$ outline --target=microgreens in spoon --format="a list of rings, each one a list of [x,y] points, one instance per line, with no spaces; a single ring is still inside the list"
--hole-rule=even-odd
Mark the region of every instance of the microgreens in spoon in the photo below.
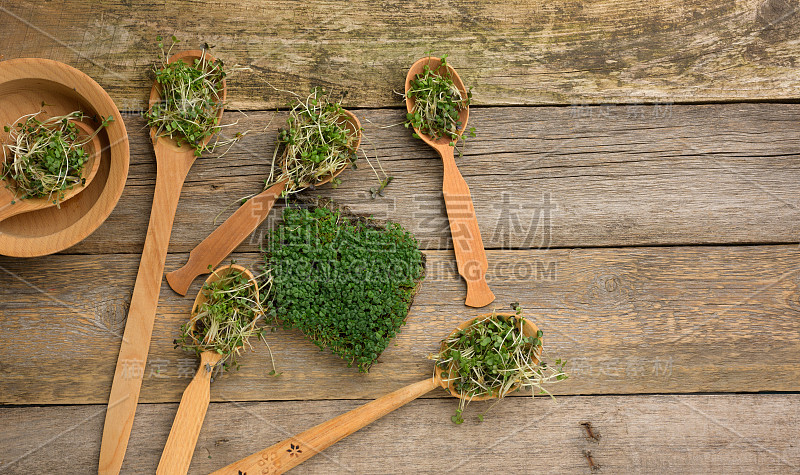
[[[273,155],[271,171],[265,189],[278,182],[288,178],[289,182],[286,188],[286,194],[298,192],[335,173],[342,168],[354,164],[357,158],[355,147],[358,140],[357,134],[349,130],[343,118],[344,110],[339,102],[332,101],[331,97],[316,87],[306,98],[293,100],[285,128],[278,131],[277,146]],[[341,181],[335,177],[331,182],[335,188]]]
[[[441,380],[461,396],[459,406],[452,420],[459,425],[463,420],[461,416],[465,407],[473,398],[487,396],[501,398],[518,389],[530,389],[533,394],[550,394],[543,385],[567,379],[567,375],[564,371],[565,361],[556,360],[554,366],[542,361],[542,339],[543,333],[540,329],[537,334],[527,336],[523,333],[521,309],[516,315],[506,316],[495,314],[475,320],[471,325],[452,334],[443,340],[440,352],[429,356],[441,370]]]
[[[110,117],[103,121],[100,127],[90,136],[81,137],[79,128],[69,120],[80,121],[86,116],[79,111],[42,120],[38,118],[42,111],[34,113],[22,116],[15,121],[16,126],[4,126],[5,132],[9,133],[7,144],[3,148],[2,179],[10,181],[6,186],[14,191],[16,200],[46,197],[59,207],[66,191],[78,185],[83,185],[85,180],[82,176],[84,166],[91,156],[83,147],[104,127],[114,119]]]
[[[161,49],[161,59],[153,68],[155,80],[160,86],[161,100],[153,105],[144,115],[150,128],[154,128],[156,135],[172,138],[181,146],[186,145],[193,148],[197,157],[206,151],[211,151],[222,145],[231,145],[248,132],[236,133],[233,138],[225,141],[218,139],[212,143],[205,141],[219,132],[223,126],[219,125],[219,113],[225,106],[222,96],[223,92],[223,80],[228,76],[221,59],[210,60],[206,52],[208,47],[204,47],[202,56],[189,64],[181,60],[167,63],[173,47],[181,41],[173,36],[171,46],[165,51],[161,37],[157,37],[158,45]]]
[[[451,140],[450,146],[454,146],[460,135],[462,125],[459,119],[459,112],[469,106],[472,96],[471,88],[464,95],[455,84],[453,80],[446,60],[448,55],[442,55],[441,60],[441,65],[434,70],[425,64],[422,73],[417,75],[410,83],[410,89],[404,94],[404,99],[408,98],[413,99],[414,105],[412,111],[406,114],[405,128],[413,127],[423,134],[431,136],[434,140],[443,137]],[[475,135],[473,127],[470,131],[471,136]],[[415,131],[414,138],[421,138]]]
[[[235,269],[230,269],[213,282],[205,283],[201,290],[208,299],[197,307],[191,319],[181,327],[181,336],[174,341],[175,346],[197,354],[207,351],[214,351],[222,356],[216,367],[226,369],[239,369],[237,359],[241,350],[245,347],[252,349],[249,339],[254,336],[258,336],[270,350],[265,338],[264,321],[268,313],[262,305],[256,283],[243,273]],[[273,368],[271,375],[276,374],[274,360],[269,350]]]

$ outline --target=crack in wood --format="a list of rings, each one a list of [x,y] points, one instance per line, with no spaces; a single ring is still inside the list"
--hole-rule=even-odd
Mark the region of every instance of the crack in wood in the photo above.
[[[579,424],[585,429],[587,439],[594,442],[598,442],[601,437],[599,433],[595,430],[591,422],[585,421]]]
[[[583,453],[584,458],[586,459],[591,473],[600,471],[601,465],[596,462],[590,450],[584,450]]]

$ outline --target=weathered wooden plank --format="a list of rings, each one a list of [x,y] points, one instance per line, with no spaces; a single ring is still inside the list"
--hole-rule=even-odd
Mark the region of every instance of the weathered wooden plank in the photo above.
[[[415,401],[343,440],[295,469],[296,473],[436,473],[447,469],[465,473],[527,472],[584,473],[792,473],[800,468],[800,449],[796,442],[800,436],[800,398],[796,395],[696,395],[616,397],[561,397],[556,401],[546,399],[512,398],[494,406],[481,424],[474,419],[487,405],[475,403],[468,408],[467,422],[458,427],[448,420],[458,403],[453,399],[429,399]],[[5,427],[0,434],[0,470],[7,474],[50,473],[89,473],[96,469],[104,406],[60,406],[48,407],[0,408]],[[189,473],[207,473],[359,405],[360,401],[304,401],[257,403],[217,403],[210,406]],[[122,473],[154,473],[176,408],[174,404],[140,404]],[[596,440],[588,436],[585,423],[590,423]],[[589,459],[598,469],[591,470]]]
[[[157,56],[155,36],[175,34],[189,47],[199,47],[205,42],[217,45],[216,54],[228,63],[252,67],[252,72],[237,74],[231,81],[230,97],[235,108],[270,108],[286,104],[288,94],[275,92],[266,85],[303,90],[314,84],[348,92],[348,105],[383,107],[396,104],[408,66],[427,51],[450,54],[466,83],[474,87],[477,104],[545,104],[776,99],[793,99],[800,96],[795,67],[800,48],[795,40],[800,32],[796,2],[780,0],[714,1],[668,1],[604,0],[589,3],[568,1],[468,1],[437,4],[409,2],[389,4],[361,0],[353,2],[289,2],[245,0],[231,4],[205,0],[192,3],[191,11],[180,1],[152,3],[139,1],[92,2],[85,0],[42,2],[4,0],[0,5],[0,43],[6,59],[25,56],[46,57],[70,63],[97,79],[123,108],[141,107],[150,84],[145,72]]]
[[[500,309],[517,300],[545,333],[545,344],[551,356],[567,358],[573,378],[553,388],[557,394],[614,394],[684,392],[800,391],[800,254],[795,246],[680,247],[531,251],[489,251],[489,260],[495,264],[488,275]],[[137,255],[61,256],[26,260],[0,259],[0,375],[0,404],[106,403],[127,307],[138,261]],[[451,251],[427,251],[429,275],[415,301],[405,327],[368,374],[360,374],[330,354],[318,350],[299,333],[281,330],[268,337],[281,377],[271,377],[268,353],[262,345],[243,358],[241,371],[221,377],[214,384],[214,400],[256,400],[373,398],[398,385],[413,383],[431,373],[432,367],[426,357],[457,324],[482,312],[463,306],[464,284],[454,271]],[[172,342],[187,317],[199,281],[193,285],[188,298],[180,298],[164,284],[141,395],[141,402],[176,402],[195,370],[197,359],[173,348]],[[255,254],[236,254],[239,263],[253,264]],[[186,255],[170,255],[166,267],[175,266]]]
[[[477,109],[471,116],[480,136],[470,141],[458,165],[470,186],[486,248],[587,247],[677,244],[776,243],[797,242],[800,231],[796,186],[800,178],[800,105],[759,104],[655,107],[523,108]],[[342,185],[336,191],[327,185],[317,192],[350,206],[354,211],[400,222],[417,235],[424,249],[451,248],[449,229],[441,196],[442,167],[434,152],[401,127],[380,128],[403,121],[402,111],[361,110],[357,112],[366,130],[365,152],[379,155],[387,172],[395,177],[384,198],[371,199],[367,190],[376,184],[374,174],[362,158],[359,169],[344,172]],[[241,119],[240,128],[260,131],[269,123],[268,131],[248,137],[224,157],[199,159],[190,171],[177,212],[170,251],[187,252],[215,229],[214,218],[224,219],[233,212],[236,200],[260,190],[271,162],[276,128],[284,121],[270,113],[251,113]],[[123,196],[107,223],[82,243],[69,249],[69,253],[141,253],[152,199],[155,171],[152,149],[140,118],[127,118],[131,139],[131,173]],[[258,251],[261,237],[271,224],[269,220],[239,250]]]

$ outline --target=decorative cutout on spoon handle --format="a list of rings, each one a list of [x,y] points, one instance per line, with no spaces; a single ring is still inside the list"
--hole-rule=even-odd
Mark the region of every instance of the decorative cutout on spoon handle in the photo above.
[[[492,302],[495,298],[486,281],[485,276],[488,269],[488,263],[469,188],[459,171],[454,160],[454,148],[449,146],[437,146],[436,149],[441,156],[444,167],[443,192],[457,263],[458,272],[465,280],[467,287],[467,294],[465,304],[472,307],[483,307]]]
[[[298,465],[347,436],[357,431],[396,409],[440,386],[438,380],[432,377],[400,389],[314,427],[298,435],[285,440],[216,471],[211,475],[241,475],[281,474]]]
[[[187,474],[199,434],[206,414],[210,399],[210,384],[214,366],[221,358],[220,354],[208,351],[201,353],[200,365],[196,374],[186,389],[183,394],[156,472],[159,475]]]
[[[182,267],[166,274],[167,281],[172,289],[181,295],[185,295],[194,279],[198,276],[209,272],[209,264],[213,268],[217,266],[250,235],[254,232],[267,217],[275,202],[284,190],[289,181],[282,181],[250,199],[236,210],[231,216],[190,252],[189,261]]]

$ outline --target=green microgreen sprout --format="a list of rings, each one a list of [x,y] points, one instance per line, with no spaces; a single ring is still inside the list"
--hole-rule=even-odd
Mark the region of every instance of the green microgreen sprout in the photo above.
[[[265,264],[272,279],[270,292],[264,298],[272,304],[284,327],[300,329],[320,349],[326,348],[362,372],[367,372],[404,324],[413,298],[424,275],[424,259],[415,238],[398,224],[379,225],[370,219],[349,217],[342,211],[318,206],[313,208],[286,207],[283,212],[283,222],[268,236],[265,245]]]
[[[442,55],[440,66],[434,69],[425,64],[422,74],[417,74],[415,78],[411,80],[409,90],[405,92],[404,99],[410,98],[414,101],[412,111],[407,113],[406,120],[404,124],[406,128],[413,127],[421,133],[431,137],[435,140],[443,137],[450,139],[450,145],[454,146],[463,131],[463,127],[459,118],[459,112],[469,106],[472,98],[471,89],[467,90],[465,95],[455,84],[447,64],[447,55]],[[469,135],[475,137],[475,130],[471,127]],[[415,131],[414,138],[421,138]]]
[[[393,179],[393,176],[387,176],[382,180],[381,180],[377,188],[370,188],[371,198],[374,199],[378,196],[384,197],[384,189],[390,184]]]
[[[366,152],[361,148],[363,155],[378,180],[378,187],[371,187],[369,190],[371,198],[375,200],[378,196],[383,197],[385,196],[384,191],[394,179],[394,177],[387,174],[382,165],[381,161],[379,160],[377,152],[374,157],[375,161],[378,165],[378,170],[373,166],[372,162]],[[371,137],[362,134],[363,138],[365,139],[376,149],[375,145],[370,138]],[[357,168],[355,161],[352,165],[354,169]],[[380,175],[378,172],[380,169]]]
[[[194,149],[195,155],[199,157],[204,151],[211,151],[222,145],[232,145],[248,132],[239,132],[229,139],[221,141],[218,135],[222,128],[235,125],[235,123],[223,125],[219,124],[219,115],[225,105],[223,101],[223,82],[228,74],[221,59],[211,61],[207,54],[207,44],[203,50],[201,57],[188,64],[182,60],[167,63],[173,47],[181,41],[173,36],[171,45],[166,51],[161,37],[156,38],[161,49],[161,57],[158,63],[153,66],[155,81],[159,84],[161,100],[152,105],[144,115],[150,128],[154,128],[157,136],[168,137],[176,141],[179,146],[188,146]],[[208,141],[216,134],[218,138],[212,143]],[[248,68],[234,68],[239,70]]]
[[[564,368],[567,362],[558,359],[553,366],[542,360],[542,341],[543,333],[540,329],[536,335],[524,335],[522,310],[517,306],[517,314],[509,316],[499,315],[495,312],[488,316],[476,319],[467,327],[452,334],[445,339],[439,352],[429,356],[441,372],[441,379],[460,396],[460,402],[452,421],[458,424],[463,422],[462,413],[468,403],[474,398],[491,396],[501,399],[517,389],[531,389],[532,395],[549,393],[544,386],[567,378]]]
[[[181,336],[174,341],[175,347],[198,354],[207,351],[213,351],[223,356],[214,367],[226,370],[239,368],[238,357],[244,347],[251,349],[250,338],[256,336],[264,342],[268,349],[272,363],[271,375],[276,375],[274,358],[265,337],[266,329],[263,324],[270,313],[262,303],[256,280],[252,280],[245,274],[236,269],[229,269],[223,274],[217,274],[218,280],[204,284],[201,290],[208,299],[199,305],[189,321],[181,327]],[[267,278],[264,283],[269,286],[271,282]]]
[[[112,117],[105,119],[93,134],[88,136],[81,136],[81,131],[72,121],[80,121],[86,117],[81,111],[75,111],[65,115],[52,117],[40,120],[39,116],[44,111],[24,115],[15,121],[15,126],[5,126],[4,131],[9,134],[7,143],[3,148],[2,179],[7,181],[6,187],[14,190],[16,200],[45,197],[59,207],[67,191],[77,186],[86,184],[82,175],[84,166],[90,158],[90,153],[84,147],[105,127],[112,121]]]

